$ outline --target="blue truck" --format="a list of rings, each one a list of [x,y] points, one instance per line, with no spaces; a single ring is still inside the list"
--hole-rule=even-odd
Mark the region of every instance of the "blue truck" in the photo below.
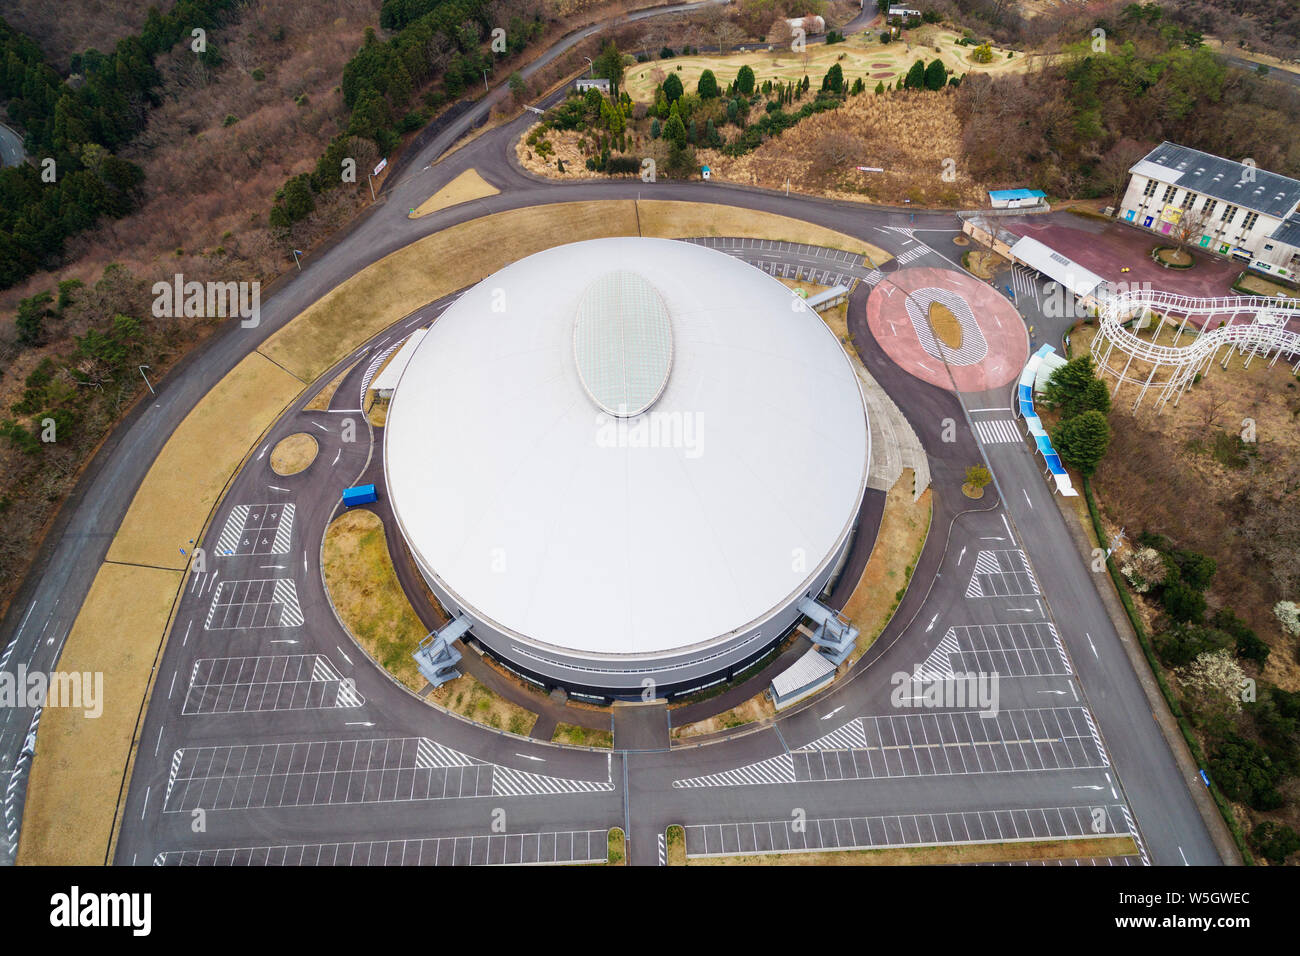
[[[349,487],[342,492],[342,502],[345,507],[349,508],[359,505],[375,502],[378,498],[374,484],[368,484]]]

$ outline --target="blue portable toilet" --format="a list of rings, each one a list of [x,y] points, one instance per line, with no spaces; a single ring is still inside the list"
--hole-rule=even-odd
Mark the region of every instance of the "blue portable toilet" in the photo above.
[[[374,483],[346,488],[342,494],[342,504],[348,508],[377,501],[377,495]]]

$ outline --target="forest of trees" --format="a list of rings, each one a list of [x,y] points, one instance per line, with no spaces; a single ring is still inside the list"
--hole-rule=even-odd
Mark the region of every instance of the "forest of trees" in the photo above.
[[[495,62],[516,54],[542,34],[545,25],[540,4],[504,3],[500,0],[385,0],[379,20],[383,28],[397,31],[385,42],[368,29],[364,44],[343,71],[341,86],[346,106],[351,110],[348,126],[330,144],[311,173],[294,176],[279,193],[270,214],[271,225],[284,228],[305,218],[315,207],[315,196],[340,184],[342,162],[349,154],[349,142],[354,136],[374,142],[381,155],[393,150],[402,135],[424,126],[430,111],[458,98],[492,72]],[[426,113],[411,109],[417,91],[440,79],[443,88],[424,97]],[[504,28],[503,49],[493,50],[490,45],[492,29]]]
[[[213,30],[236,0],[182,0],[166,15],[152,7],[139,34],[121,40],[110,54],[91,49],[72,58],[72,76],[65,81],[46,61],[39,47],[0,19],[0,93],[11,121],[25,131],[25,149],[37,162],[0,170],[0,288],[8,288],[39,269],[56,266],[66,239],[92,226],[102,216],[119,217],[132,210],[142,173],[136,166],[114,155],[142,129],[159,79],[153,60],[195,29]],[[210,45],[202,56],[215,63],[219,55]]]
[[[1101,196],[1110,194],[1107,156],[1128,141],[1155,143],[1166,140],[1234,158],[1251,157],[1259,167],[1292,176],[1300,176],[1300,156],[1293,117],[1300,115],[1300,89],[1229,67],[1201,42],[1200,35],[1168,22],[1158,4],[1130,5],[1114,20],[1092,21],[1105,30],[1106,51],[1095,52],[1087,30],[1063,59],[1024,74],[996,77],[971,72],[961,85],[957,108],[963,124],[966,155],[973,174],[988,181],[1015,182],[1064,196]]]

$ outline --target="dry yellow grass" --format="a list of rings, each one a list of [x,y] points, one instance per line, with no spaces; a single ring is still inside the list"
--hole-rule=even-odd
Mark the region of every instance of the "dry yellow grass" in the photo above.
[[[881,81],[891,85],[910,68],[916,59],[931,60],[937,57],[959,75],[971,71],[999,74],[1025,71],[1033,59],[1018,53],[1008,60],[1006,49],[994,48],[994,58],[989,64],[976,64],[972,57],[974,46],[957,46],[958,35],[934,26],[909,32],[909,42],[879,43],[873,33],[856,34],[842,44],[808,46],[804,56],[787,49],[721,55],[709,53],[648,62],[628,68],[623,87],[636,102],[652,103],[656,85],[670,72],[675,72],[686,90],[693,92],[704,69],[712,70],[723,88],[734,79],[742,66],[750,65],[759,86],[766,80],[783,83],[802,79],[807,74],[815,88],[832,64],[839,63],[848,84],[860,76],[871,90]]]
[[[480,279],[519,258],[563,242],[637,234],[637,213],[631,200],[565,203],[507,211],[458,225],[418,241],[369,266],[329,292],[264,343],[260,351],[304,381],[312,382],[359,344],[418,307]],[[850,236],[787,217],[719,205],[663,201],[639,202],[641,233],[646,236],[677,237],[717,235],[779,239],[826,246],[870,255],[876,263],[890,258],[883,250]],[[460,269],[448,270],[447,262],[459,263]]]
[[[954,108],[955,90],[935,91],[892,91],[878,95],[870,91],[848,98],[841,108],[812,115],[743,157],[729,157],[716,150],[699,151],[700,162],[710,164],[717,179],[774,189],[784,189],[788,181],[792,190],[820,193],[837,199],[899,203],[908,198],[915,204],[975,206],[983,200],[984,186],[972,179],[959,163],[964,154],[961,125]],[[847,144],[855,160],[832,162],[826,158],[827,142],[842,148]],[[884,168],[884,172],[859,172],[856,165]]]
[[[63,672],[102,672],[105,698],[102,716],[87,720],[82,711],[47,707],[42,717],[37,751],[32,765],[18,862],[22,865],[102,865],[112,834],[113,818],[124,771],[129,758],[139,705],[147,690],[153,662],[183,575],[178,571],[105,563],[97,574],[66,643],[58,667]]]
[[[759,854],[689,859],[687,866],[791,866],[798,865],[841,866],[957,865],[980,863],[1098,858],[1136,855],[1137,849],[1132,838],[1127,836],[1073,840],[869,850],[828,851],[803,853]]]
[[[598,748],[612,748],[613,738],[612,732],[607,730],[598,730],[565,723],[558,723],[552,738],[553,742],[578,746],[584,746]]]
[[[454,712],[486,726],[524,736],[529,734],[537,719],[537,714],[494,694],[472,676],[464,675],[443,685],[432,692],[428,699]]]
[[[642,235],[667,238],[715,236],[776,239],[826,247],[868,256],[878,264],[893,257],[886,251],[855,237],[799,220],[774,214],[724,205],[658,200],[640,200],[637,205]]]
[[[682,739],[734,729],[750,723],[775,716],[775,706],[764,692],[723,713],[705,720],[673,728],[672,736],[677,739]]]
[[[289,476],[302,472],[315,460],[319,447],[315,437],[305,433],[295,433],[279,441],[272,450],[270,462],[272,470],[278,475]]]
[[[966,267],[971,274],[986,281],[992,279],[995,273],[1009,265],[1009,261],[991,251],[982,249],[973,249],[965,258]]]
[[[363,509],[352,509],[337,517],[326,530],[322,555],[322,565],[329,596],[341,620],[358,643],[371,657],[408,687],[418,692],[426,683],[411,655],[428,632],[407,599],[392,565],[381,520],[373,512]]]
[[[106,556],[109,561],[183,569],[188,559],[179,549],[190,550],[190,541],[197,538],[223,487],[253,444],[310,379],[299,380],[257,352],[247,357],[207,394],[177,428],[150,469],[135,496]]]
[[[305,381],[312,381],[361,343],[416,308],[482,278],[513,261],[559,243],[592,238],[637,234],[632,201],[610,201],[555,204],[508,211],[454,226],[406,246],[354,275],[325,295],[264,343],[260,351]]]
[[[935,334],[949,349],[956,350],[961,348],[962,338],[962,329],[955,315],[946,307],[936,302],[931,304],[929,310],[929,322]]]
[[[408,218],[418,219],[443,209],[466,202],[498,194],[499,190],[483,179],[475,169],[469,169],[463,172],[408,214]]]
[[[867,564],[859,581],[845,605],[844,613],[860,630],[862,635],[850,660],[855,661],[877,638],[894,613],[902,591],[910,581],[910,571],[918,558],[928,531],[931,514],[931,490],[927,489],[916,501],[911,500],[915,473],[906,468],[888,493],[877,537]]]
[[[313,397],[310,401],[303,406],[305,411],[323,411],[328,409],[334,395],[344,379],[357,363],[353,363],[342,371]]]

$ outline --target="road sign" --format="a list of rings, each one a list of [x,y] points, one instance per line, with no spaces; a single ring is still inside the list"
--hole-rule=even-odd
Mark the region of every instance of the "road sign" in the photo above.
[[[378,175],[386,167],[387,163],[387,159],[383,158],[374,169],[372,175]]]

